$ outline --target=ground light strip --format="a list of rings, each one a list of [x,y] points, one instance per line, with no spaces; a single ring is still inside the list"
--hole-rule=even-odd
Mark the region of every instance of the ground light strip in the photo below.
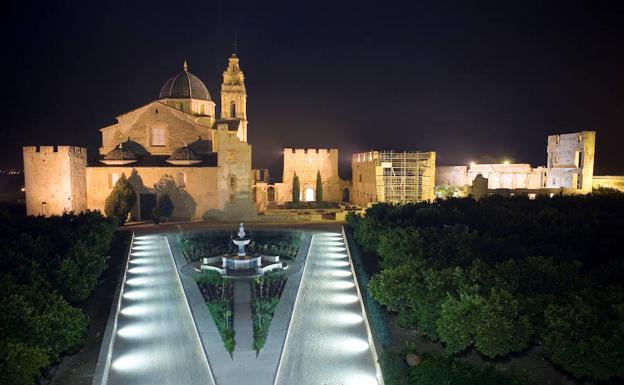
[[[383,377],[381,369],[378,360],[378,356],[376,351],[376,347],[373,339],[366,310],[364,305],[363,300],[359,286],[359,282],[355,271],[349,246],[347,237],[343,226],[341,226],[343,238],[346,247],[347,255],[348,255],[351,269],[355,283],[356,290],[358,295],[361,308],[366,327],[371,353],[373,357],[373,361],[375,365],[379,385],[384,385]]]
[[[121,307],[121,303],[125,287],[127,277],[127,273],[130,259],[132,252],[132,247],[134,243],[135,234],[136,233],[132,232],[131,240],[129,246],[127,257],[121,284],[117,297],[118,298],[113,324],[111,336],[102,376],[100,383],[102,385],[107,385],[108,379],[111,363],[114,342],[117,334],[118,319]],[[106,336],[106,330],[105,333]]]
[[[191,309],[180,277],[178,268],[172,253],[168,238],[169,237],[163,236],[160,238],[164,238],[166,244],[169,251],[169,255],[172,260],[175,271],[175,275],[177,279],[178,284],[182,292],[186,306],[194,326],[193,328],[205,360],[207,365],[208,370],[212,383],[216,385],[210,364],[205,350],[204,349],[204,345],[197,329],[197,326]]]
[[[303,269],[302,270],[298,289],[297,293],[290,317],[288,327],[282,348],[277,370],[274,381],[274,385],[276,385],[280,374],[281,366],[283,362],[284,354],[286,346],[291,329],[292,324],[294,317],[295,312],[298,304],[304,277],[308,264],[309,255],[312,248],[312,244],[314,240],[314,234],[312,234],[309,242]]]

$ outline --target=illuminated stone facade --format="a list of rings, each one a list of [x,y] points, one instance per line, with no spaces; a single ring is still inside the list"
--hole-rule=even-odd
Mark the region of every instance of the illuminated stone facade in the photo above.
[[[104,210],[104,202],[119,177],[124,173],[138,192],[138,202],[132,214],[135,219],[148,219],[159,196],[168,194],[175,205],[173,217],[178,219],[225,218],[240,218],[255,214],[250,195],[252,185],[251,146],[247,142],[246,89],[238,58],[233,54],[223,75],[221,99],[223,103],[219,119],[215,115],[215,104],[203,82],[190,72],[185,62],[182,72],[168,80],[161,89],[159,99],[117,117],[117,123],[101,129],[102,143],[97,161],[87,165],[86,149],[78,147],[24,147],[24,165],[28,214],[61,214],[67,211]]]
[[[593,176],[593,188],[610,188],[618,190],[624,192],[624,176]]]
[[[84,211],[87,207],[87,192],[85,174],[87,159],[86,149],[80,147],[66,146],[28,146],[23,148],[24,171],[27,213],[29,215],[49,215],[61,213],[68,211]]]
[[[593,174],[595,151],[595,131],[583,131],[575,133],[550,135],[547,140],[547,166],[533,167],[528,164],[472,164],[468,166],[437,166],[436,171],[436,185],[441,186],[453,186],[457,187],[472,186],[476,176],[480,175],[488,179],[488,190],[499,190],[503,189],[514,190],[549,190],[558,189],[566,193],[584,193],[591,192],[594,178]]]
[[[436,152],[411,152],[371,151],[364,153],[353,154],[352,158],[353,192],[351,199],[353,203],[363,206],[378,202],[403,203],[411,202],[430,201],[435,198],[434,192],[436,163]]]

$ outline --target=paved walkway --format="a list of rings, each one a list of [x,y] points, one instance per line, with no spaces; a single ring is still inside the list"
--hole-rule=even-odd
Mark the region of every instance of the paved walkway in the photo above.
[[[250,305],[251,299],[250,281],[247,279],[236,279],[234,282],[234,326],[236,346],[234,352],[234,359],[236,360],[246,355],[251,352],[255,359],[255,353],[253,350],[253,330],[252,317]]]
[[[285,351],[278,373],[276,384],[283,385],[297,384],[302,385],[370,385],[377,384],[376,370],[368,340],[368,335],[357,293],[342,233],[334,232],[322,232],[313,236],[298,299],[294,311],[292,322],[286,342]]]
[[[132,247],[120,311],[117,318],[117,331],[114,337],[110,371],[106,383],[110,385],[154,384],[169,385],[214,384],[213,379],[182,290],[174,263],[165,238],[157,235],[144,235],[135,237]]]

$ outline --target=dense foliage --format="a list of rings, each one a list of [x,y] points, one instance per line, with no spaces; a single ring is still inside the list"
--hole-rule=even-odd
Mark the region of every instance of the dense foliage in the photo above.
[[[209,311],[222,338],[226,350],[231,354],[235,347],[235,334],[233,324],[234,320],[233,303],[233,295],[234,285],[231,279],[221,277],[217,272],[205,272],[197,279],[197,283],[207,305]]]
[[[116,218],[119,224],[123,225],[127,219],[130,212],[136,203],[137,199],[137,195],[135,189],[123,173],[115,184],[110,194],[105,201],[105,213],[110,218]]]
[[[254,351],[259,352],[265,344],[271,322],[275,311],[277,307],[287,279],[282,275],[277,275],[273,276],[258,277],[251,281],[252,298],[251,305],[253,329],[254,341]]]
[[[87,317],[79,308],[72,306],[87,299],[96,286],[99,278],[107,265],[106,255],[111,245],[115,223],[96,212],[88,212],[77,215],[68,214],[46,218],[42,217],[19,217],[0,212],[0,326],[0,383],[23,384],[34,384],[42,369],[57,361],[63,353],[74,351],[82,345],[87,326]]]
[[[472,349],[489,358],[505,357],[536,344],[542,345],[546,357],[578,378],[606,379],[624,376],[624,292],[622,285],[624,266],[619,239],[624,232],[624,195],[615,193],[535,199],[490,197],[477,202],[471,199],[451,199],[438,202],[403,205],[378,204],[367,210],[365,217],[350,216],[356,239],[364,249],[379,256],[379,273],[372,277],[369,289],[374,298],[397,314],[401,326],[418,330],[429,339],[443,342],[448,352],[454,353]]]
[[[525,385],[530,383],[525,376],[502,373],[498,371],[491,365],[477,365],[455,359],[448,355],[438,353],[424,355],[422,362],[418,366],[409,368],[409,384],[418,385],[436,385],[447,384],[476,385]]]

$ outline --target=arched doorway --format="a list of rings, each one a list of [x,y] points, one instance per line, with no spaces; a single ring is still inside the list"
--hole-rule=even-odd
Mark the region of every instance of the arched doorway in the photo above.
[[[315,200],[314,195],[314,189],[310,187],[306,187],[304,191],[304,201],[306,202],[310,202]]]
[[[275,188],[271,186],[270,185],[267,189],[267,201],[270,203],[274,203],[276,199]]]
[[[348,188],[344,188],[342,191],[342,201],[345,202],[349,202],[350,200],[350,192]]]

